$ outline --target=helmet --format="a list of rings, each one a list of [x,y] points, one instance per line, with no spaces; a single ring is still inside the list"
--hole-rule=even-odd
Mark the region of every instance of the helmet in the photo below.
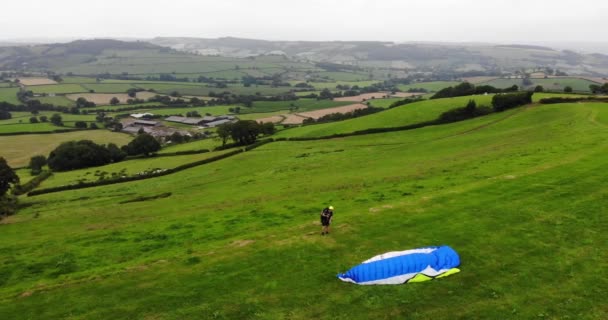
[[[334,207],[333,206],[329,206],[330,211],[331,210],[334,210]]]

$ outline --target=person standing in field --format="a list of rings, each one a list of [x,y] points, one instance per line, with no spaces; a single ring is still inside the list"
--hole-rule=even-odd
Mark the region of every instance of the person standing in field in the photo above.
[[[323,209],[321,213],[322,235],[329,234],[329,228],[331,221],[333,217],[333,210],[334,210],[333,206],[329,206],[329,207]]]

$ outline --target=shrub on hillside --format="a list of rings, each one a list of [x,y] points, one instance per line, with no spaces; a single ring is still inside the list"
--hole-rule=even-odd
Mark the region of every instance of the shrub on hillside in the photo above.
[[[156,151],[160,150],[161,146],[159,142],[155,138],[150,135],[146,133],[140,134],[127,145],[123,147],[123,151],[124,151],[129,155],[138,155],[142,154],[146,156],[156,152]]]
[[[71,141],[63,143],[50,153],[48,160],[48,164],[51,169],[55,171],[64,171],[103,165],[110,163],[112,161],[110,153],[107,148],[102,145],[99,145],[89,140],[82,140],[80,141]]]
[[[12,115],[8,110],[0,109],[0,120],[4,120],[11,119],[12,117]]]
[[[509,109],[528,104],[532,103],[532,98],[533,92],[520,92],[522,93],[499,94],[495,95],[492,100],[492,104],[495,111],[500,112]]]
[[[475,100],[470,100],[467,105],[467,106],[450,110],[441,114],[438,120],[441,123],[447,123],[461,121],[485,115],[492,113],[492,109],[488,107],[477,107]]]
[[[47,163],[47,161],[45,157],[41,155],[33,156],[30,160],[29,166],[28,166],[31,170],[31,174],[34,175],[38,175],[41,171],[43,166],[44,167]]]

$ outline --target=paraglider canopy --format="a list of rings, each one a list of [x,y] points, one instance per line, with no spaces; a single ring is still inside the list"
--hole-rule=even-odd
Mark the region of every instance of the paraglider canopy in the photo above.
[[[400,251],[390,252],[375,256],[352,268],[346,272],[338,275],[339,279],[346,282],[350,282],[362,285],[387,284],[401,284],[409,282],[420,282],[443,277],[459,272],[460,259],[455,250],[448,246],[436,246]]]

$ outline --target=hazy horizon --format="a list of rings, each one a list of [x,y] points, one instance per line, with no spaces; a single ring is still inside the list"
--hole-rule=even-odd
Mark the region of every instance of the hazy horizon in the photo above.
[[[438,42],[524,43],[575,42],[602,43],[597,34],[608,27],[608,2],[580,0],[575,7],[563,0],[514,1],[500,0],[479,2],[472,0],[382,1],[354,0],[328,3],[318,0],[295,2],[271,0],[256,1],[232,0],[208,4],[193,0],[178,0],[167,6],[166,2],[152,1],[126,1],[110,0],[88,3],[84,6],[76,6],[73,1],[63,0],[52,1],[32,0],[25,3],[8,2],[2,5],[6,12],[22,12],[27,14],[27,19],[18,14],[6,15],[0,22],[0,40],[15,41],[22,39],[136,38],[175,37],[214,38],[230,36],[234,37],[271,40],[330,41],[334,40],[349,41]]]

